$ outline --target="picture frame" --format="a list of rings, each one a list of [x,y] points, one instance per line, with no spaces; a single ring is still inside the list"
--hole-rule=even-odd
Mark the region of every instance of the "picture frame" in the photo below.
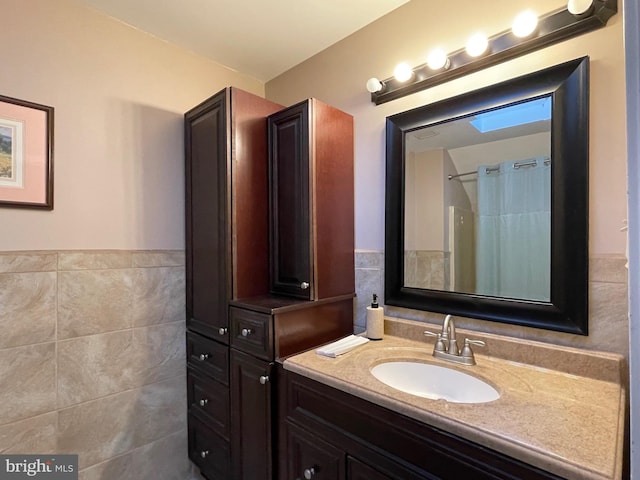
[[[53,130],[54,108],[36,103],[0,95],[0,207],[28,208],[53,210]]]

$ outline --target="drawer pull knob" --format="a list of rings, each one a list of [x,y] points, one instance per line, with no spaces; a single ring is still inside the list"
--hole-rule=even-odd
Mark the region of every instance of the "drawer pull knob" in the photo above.
[[[207,354],[200,354],[199,356],[199,360],[202,361],[206,361],[209,357],[209,355]]]
[[[305,469],[303,473],[306,480],[310,480],[314,477],[315,473],[315,468],[313,467],[311,468]]]
[[[269,380],[269,376],[263,375],[264,376],[260,376],[259,380],[262,385],[265,385]]]
[[[207,450],[203,450],[205,451],[201,451],[200,455],[203,459],[207,457],[209,455],[209,451]]]
[[[208,403],[208,399],[204,398],[199,401],[199,405],[202,407],[205,407]]]
[[[254,332],[250,329],[244,328],[241,331],[241,335],[244,337],[248,337],[249,335],[253,333]]]
[[[300,288],[303,290],[305,290],[309,288],[310,284],[307,282],[303,282],[300,284]]]
[[[223,336],[224,335],[227,333],[228,329],[224,327],[220,327],[218,331],[219,335]]]

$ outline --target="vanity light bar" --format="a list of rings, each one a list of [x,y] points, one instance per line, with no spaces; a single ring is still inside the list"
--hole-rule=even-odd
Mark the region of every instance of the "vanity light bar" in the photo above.
[[[380,81],[372,77],[367,83],[367,87],[371,94],[371,101],[378,105],[418,92],[425,89],[540,49],[576,36],[604,27],[610,18],[617,13],[617,0],[592,0],[590,8],[579,14],[571,13],[567,7],[541,16],[536,28],[528,37],[522,38],[516,36],[511,29],[489,37],[487,49],[483,55],[472,57],[464,47],[449,54],[446,67],[433,71],[426,63],[413,68],[411,78],[401,81],[393,77]]]

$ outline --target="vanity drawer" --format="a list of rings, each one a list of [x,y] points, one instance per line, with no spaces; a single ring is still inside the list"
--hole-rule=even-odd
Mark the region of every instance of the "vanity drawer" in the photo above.
[[[208,480],[228,480],[231,476],[231,460],[229,442],[218,435],[204,423],[199,421],[194,415],[190,414],[188,425],[188,439],[189,457],[198,467]]]
[[[268,361],[273,360],[274,355],[273,342],[272,319],[271,315],[256,312],[233,307],[230,308],[231,328],[231,345],[237,349]]]
[[[230,427],[229,392],[229,388],[219,383],[198,375],[189,368],[187,379],[188,393],[188,402],[190,412],[200,417],[211,427],[218,433],[228,440]]]
[[[228,386],[229,374],[229,351],[228,347],[200,335],[188,331],[186,335],[187,347],[187,358],[188,366],[202,374],[207,375]]]

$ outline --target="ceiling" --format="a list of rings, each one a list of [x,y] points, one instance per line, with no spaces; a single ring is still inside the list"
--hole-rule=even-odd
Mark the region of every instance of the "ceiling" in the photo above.
[[[263,82],[268,81],[351,34],[403,4],[409,0],[165,0],[77,0],[81,3],[134,27],[178,46],[195,52],[241,73],[249,75]]]

